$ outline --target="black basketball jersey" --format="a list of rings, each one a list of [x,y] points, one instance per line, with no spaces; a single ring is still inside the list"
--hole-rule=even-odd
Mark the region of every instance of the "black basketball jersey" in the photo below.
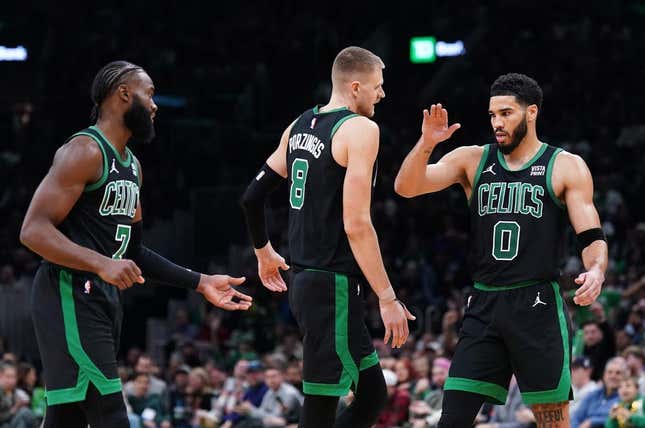
[[[358,115],[344,107],[323,112],[317,106],[302,114],[293,125],[289,137],[287,152],[287,163],[289,191],[289,241],[290,263],[298,269],[311,268],[351,274],[360,274],[360,270],[353,256],[343,225],[343,184],[346,170],[333,159],[331,145],[333,136],[343,122]]]
[[[476,173],[470,203],[471,232],[470,261],[473,281],[492,286],[507,286],[532,281],[557,280],[562,253],[566,210],[553,191],[551,178],[555,156],[562,150],[543,143],[537,154],[518,171],[510,171],[496,143],[484,147],[484,151]]]
[[[126,147],[127,157],[124,161],[115,147],[111,145],[99,128],[92,126],[73,135],[70,139],[80,135],[89,136],[96,142],[101,150],[103,158],[103,170],[101,178],[95,183],[87,186],[59,228],[70,240],[81,246],[92,249],[105,256],[117,259],[122,258],[126,251],[130,240],[131,224],[135,214],[139,198],[140,183],[138,165],[131,151]]]

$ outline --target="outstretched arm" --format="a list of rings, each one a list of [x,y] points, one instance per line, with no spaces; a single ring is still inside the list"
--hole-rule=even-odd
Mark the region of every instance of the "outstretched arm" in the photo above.
[[[243,283],[245,278],[236,278],[226,275],[208,275],[198,273],[174,263],[146,247],[143,243],[142,208],[139,200],[131,228],[131,237],[126,256],[135,262],[141,267],[143,274],[159,281],[174,286],[194,290],[200,293],[212,304],[226,310],[247,310],[251,307],[252,298],[232,288]],[[143,180],[142,169],[137,159],[135,159],[138,165],[140,184]]]
[[[395,185],[395,191],[400,195],[408,198],[445,189],[454,183],[459,183],[466,187],[466,174],[463,159],[463,147],[447,154],[436,164],[428,165],[428,160],[434,149],[439,143],[449,138],[456,130],[460,128],[460,124],[454,124],[448,127],[448,113],[446,109],[442,108],[441,104],[431,106],[430,111],[424,109],[423,116],[422,133],[421,137],[404,161],[396,178]]]
[[[415,319],[396,299],[382,260],[377,235],[371,221],[370,208],[373,167],[378,153],[379,133],[378,126],[367,118],[359,117],[349,120],[341,127],[334,138],[334,142],[347,148],[347,165],[343,188],[343,220],[345,229],[353,255],[373,290],[379,298],[379,304],[385,328],[385,344],[392,338],[392,347],[399,347],[404,344],[409,333],[407,319]]]
[[[258,260],[258,274],[264,286],[271,291],[283,292],[287,290],[286,284],[280,274],[280,269],[285,270],[290,269],[284,259],[273,249],[266,230],[265,205],[269,195],[287,176],[286,152],[292,123],[283,133],[278,148],[270,155],[265,164],[249,185],[241,199],[241,204],[244,212],[249,234],[253,242],[255,254]]]
[[[562,184],[564,197],[568,212],[569,218],[574,229],[579,238],[595,230],[599,232],[601,227],[599,216],[593,202],[593,182],[591,174],[583,159],[578,156],[563,152],[556,159],[554,173]],[[582,259],[586,272],[581,273],[574,281],[580,286],[575,293],[574,302],[579,305],[586,306],[594,302],[600,293],[608,263],[608,248],[603,236],[597,236],[598,239],[588,240],[583,240]]]

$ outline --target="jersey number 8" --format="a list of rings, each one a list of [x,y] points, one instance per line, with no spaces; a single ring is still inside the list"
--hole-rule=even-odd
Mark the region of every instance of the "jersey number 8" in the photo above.
[[[291,175],[290,198],[290,204],[293,209],[301,209],[304,204],[305,192],[305,187],[309,165],[308,164],[308,160],[300,158],[296,158],[292,164]]]

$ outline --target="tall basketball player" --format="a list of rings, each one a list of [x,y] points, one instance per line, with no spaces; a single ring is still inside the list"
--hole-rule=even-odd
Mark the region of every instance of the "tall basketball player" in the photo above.
[[[374,423],[386,398],[386,390],[381,369],[363,318],[363,297],[368,285],[378,295],[382,319],[385,325],[385,342],[392,338],[392,346],[401,347],[409,333],[407,319],[415,319],[396,298],[383,264],[376,234],[371,222],[370,205],[379,140],[379,128],[370,118],[374,113],[374,106],[384,97],[381,59],[370,51],[357,47],[347,47],[337,55],[332,68],[332,94],[328,103],[305,111],[284,132],[278,147],[249,186],[243,197],[243,203],[258,262],[259,275],[265,287],[273,291],[286,291],[279,269],[289,269],[283,258],[273,250],[265,229],[264,204],[268,193],[287,177],[289,186],[289,246],[293,273],[289,290],[290,306],[304,337],[304,387],[305,399],[300,427],[369,427]],[[356,400],[335,420],[338,397],[347,394],[350,388],[356,391]]]
[[[71,136],[55,155],[52,166],[35,193],[25,217],[21,232],[21,242],[45,259],[35,277],[32,300],[34,324],[43,364],[48,406],[44,423],[45,428],[105,427],[117,428],[129,427],[118,375],[116,358],[122,321],[121,291],[137,283],[144,283],[147,277],[200,292],[211,303],[226,310],[249,309],[252,298],[230,288],[242,283],[245,278],[233,278],[226,275],[203,275],[178,266],[145,247],[142,242],[142,212],[139,194],[142,183],[141,166],[126,144],[132,139],[145,143],[154,137],[153,121],[157,108],[153,100],[154,88],[152,80],[142,68],[122,60],[106,64],[96,75],[92,87],[96,124]]]
[[[446,384],[440,427],[470,427],[483,402],[505,403],[510,376],[515,373],[525,403],[531,405],[539,427],[569,427],[568,401],[571,397],[570,376],[570,328],[566,308],[557,282],[559,259],[557,249],[563,235],[567,215],[576,232],[586,270],[574,280],[579,285],[574,300],[577,305],[590,305],[599,295],[607,264],[607,245],[593,201],[593,178],[582,158],[539,141],[536,132],[536,123],[542,100],[542,91],[534,79],[520,74],[508,74],[499,77],[491,87],[489,113],[497,143],[483,146],[460,147],[442,157],[437,163],[428,165],[428,160],[436,145],[449,138],[461,125],[448,125],[448,113],[439,103],[424,112],[421,138],[406,158],[396,179],[395,188],[400,195],[410,197],[439,191],[458,182],[463,188],[470,206],[471,232],[470,258],[475,291],[468,298],[459,342]]]

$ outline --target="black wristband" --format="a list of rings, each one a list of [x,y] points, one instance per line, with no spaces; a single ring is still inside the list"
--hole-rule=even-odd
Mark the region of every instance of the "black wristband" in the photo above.
[[[249,235],[256,250],[263,247],[268,243],[268,238],[265,215],[265,203],[268,196],[284,179],[265,163],[257,175],[251,182],[242,196],[240,203],[244,211]]]
[[[197,288],[201,277],[200,273],[192,271],[186,268],[179,266],[153,251],[142,245],[142,222],[140,221],[131,225],[131,238],[127,257],[134,261],[142,271],[144,276],[149,276],[153,279],[174,286],[193,290]]]
[[[598,240],[606,241],[606,236],[601,228],[593,228],[582,232],[576,235],[577,241],[577,246],[580,253],[581,251],[595,241]]]

